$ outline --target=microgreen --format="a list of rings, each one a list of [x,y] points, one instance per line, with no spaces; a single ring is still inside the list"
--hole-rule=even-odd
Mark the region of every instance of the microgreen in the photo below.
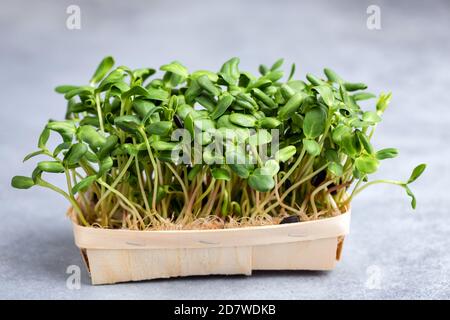
[[[106,57],[99,65],[87,85],[61,85],[54,90],[67,100],[66,120],[49,121],[38,138],[37,149],[25,157],[24,161],[37,157],[48,158],[39,162],[30,177],[16,176],[10,181],[14,188],[25,189],[38,185],[57,192],[69,200],[78,215],[79,222],[85,225],[99,225],[106,228],[126,228],[142,230],[159,226],[164,221],[183,225],[211,215],[245,221],[260,217],[298,215],[305,220],[338,214],[345,211],[353,197],[369,186],[378,183],[394,184],[404,188],[414,209],[417,201],[409,186],[424,172],[425,163],[416,167],[406,182],[391,180],[370,180],[369,175],[375,173],[384,160],[396,157],[399,152],[393,148],[376,149],[371,141],[377,126],[390,102],[391,94],[380,94],[372,110],[363,110],[357,102],[377,98],[374,94],[365,91],[367,84],[347,81],[330,69],[324,69],[325,78],[307,74],[306,81],[294,80],[295,64],[291,68],[287,81],[281,81],[283,58],[270,66],[260,65],[260,77],[239,70],[239,58],[228,59],[218,72],[201,70],[190,73],[178,60],[162,66],[160,78],[151,77],[157,72],[150,68],[130,69],[124,66],[114,68],[114,58]],[[63,173],[68,186],[65,191],[44,179],[47,174]],[[61,142],[54,147],[47,145],[51,134],[59,135]]]

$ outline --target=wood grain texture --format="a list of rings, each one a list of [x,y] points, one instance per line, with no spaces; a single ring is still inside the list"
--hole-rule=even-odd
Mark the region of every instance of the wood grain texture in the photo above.
[[[229,275],[236,274],[251,275],[252,270],[330,270],[334,268],[341,252],[343,238],[349,231],[351,211],[339,216],[320,220],[280,225],[214,230],[143,231],[115,230],[82,227],[73,222],[75,242],[84,254],[93,284],[109,284],[121,282],[199,275]],[[69,215],[73,217],[70,210]]]
[[[73,213],[69,209],[69,214],[73,221],[74,236],[76,245],[80,248],[101,249],[128,249],[132,250],[153,249],[203,248],[265,245],[279,243],[288,243],[302,241],[307,241],[331,237],[343,236],[349,233],[351,213],[350,211],[335,217],[311,221],[278,225],[208,230],[179,230],[157,231],[139,231],[83,227],[76,223]]]
[[[202,275],[233,275],[238,274],[251,275],[252,270],[330,270],[334,268],[336,263],[336,254],[338,246],[338,238],[327,238],[311,241],[300,241],[284,244],[277,244],[258,246],[248,246],[194,249],[187,248],[173,249],[141,249],[137,250],[119,249],[86,249],[90,268],[91,279],[93,284],[110,284],[120,282],[146,280],[162,278]]]

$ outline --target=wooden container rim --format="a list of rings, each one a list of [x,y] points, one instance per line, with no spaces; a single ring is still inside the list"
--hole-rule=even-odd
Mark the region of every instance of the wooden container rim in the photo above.
[[[78,224],[72,208],[69,208],[68,214],[72,220],[75,242],[78,247],[84,249],[167,249],[192,248],[235,247],[261,245],[302,241],[309,241],[319,239],[344,236],[349,233],[351,212],[350,207],[346,212],[334,217],[295,223],[272,225],[256,226],[237,228],[188,230],[148,230],[144,231],[116,229],[106,229],[82,226]]]

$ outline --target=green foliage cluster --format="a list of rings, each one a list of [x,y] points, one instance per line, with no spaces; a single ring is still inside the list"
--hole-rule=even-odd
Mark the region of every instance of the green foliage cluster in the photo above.
[[[113,57],[105,57],[97,68],[88,85],[79,86],[65,85],[55,88],[67,101],[66,119],[62,121],[49,121],[38,140],[38,150],[27,155],[24,160],[40,155],[47,156],[49,160],[39,162],[30,177],[17,176],[12,179],[12,186],[23,189],[37,185],[52,189],[68,199],[77,213],[79,222],[84,225],[99,225],[106,228],[127,228],[140,230],[157,227],[168,222],[184,225],[211,216],[245,221],[255,218],[270,218],[294,214],[305,220],[338,214],[346,210],[353,197],[368,186],[377,183],[392,183],[405,188],[415,208],[415,198],[408,186],[426,169],[423,164],[415,168],[409,180],[405,182],[386,180],[369,181],[368,176],[377,171],[381,161],[397,156],[397,150],[392,148],[376,150],[370,142],[388,104],[392,94],[375,95],[365,91],[366,84],[345,81],[331,69],[325,69],[323,79],[307,73],[306,81],[294,80],[295,64],[287,79],[283,82],[282,58],[269,67],[261,64],[259,76],[239,70],[239,58],[231,58],[216,72],[201,70],[190,73],[183,65],[175,61],[160,68],[163,73],[161,78],[152,77],[157,71],[151,68],[131,69],[122,65],[114,69]],[[45,180],[43,174],[60,173],[66,176],[67,190],[62,189]],[[359,101],[377,98],[374,110],[363,111]],[[61,142],[52,148],[47,144],[51,133],[59,134]],[[188,134],[177,140],[173,133],[184,128]],[[206,147],[222,140],[223,151]],[[267,157],[259,155],[265,147]],[[347,189],[356,181],[352,193]],[[279,139],[274,141],[274,131]]]

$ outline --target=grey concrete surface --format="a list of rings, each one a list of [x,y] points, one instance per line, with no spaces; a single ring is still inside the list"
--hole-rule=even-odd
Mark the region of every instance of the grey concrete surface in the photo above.
[[[179,299],[256,299],[367,299],[450,298],[450,203],[448,194],[450,124],[450,2],[446,1],[269,1],[26,1],[0,1],[0,135],[1,172],[0,177],[0,298],[99,299]],[[345,243],[342,261],[333,272],[257,272],[251,277],[198,277],[93,287],[83,269],[81,290],[66,289],[66,267],[83,264],[73,242],[70,223],[65,217],[66,202],[57,195],[40,189],[22,191],[10,189],[10,178],[16,174],[30,174],[33,163],[21,163],[23,155],[35,148],[36,139],[47,119],[63,117],[65,106],[62,98],[51,91],[55,85],[65,83],[86,83],[101,57],[109,54],[114,55],[118,63],[133,66],[158,66],[174,59],[180,60],[192,70],[199,68],[218,68],[230,56],[240,56],[242,69],[256,71],[258,63],[270,63],[280,57],[297,64],[299,78],[307,72],[320,73],[324,66],[332,67],[350,80],[365,81],[373,92],[394,91],[392,103],[377,131],[375,147],[399,147],[400,157],[384,162],[377,176],[389,178],[406,178],[413,167],[420,162],[428,163],[427,173],[413,187],[419,200],[417,210],[413,213],[403,190],[388,186],[373,187],[354,201],[351,233]],[[78,4],[81,9],[81,30],[68,30],[65,26],[68,4]],[[366,28],[367,8],[372,3],[381,8],[381,31]]]

